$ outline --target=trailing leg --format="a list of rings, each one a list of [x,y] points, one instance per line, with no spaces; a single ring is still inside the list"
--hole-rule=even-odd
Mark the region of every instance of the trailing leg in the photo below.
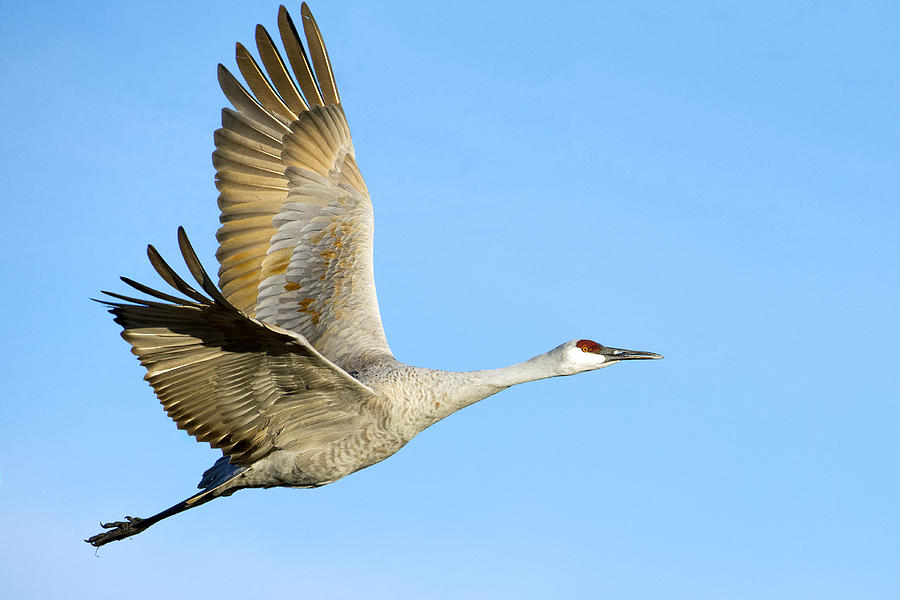
[[[187,510],[206,503],[220,496],[229,495],[241,487],[229,486],[231,479],[214,488],[202,491],[179,503],[145,519],[130,516],[126,516],[124,521],[119,521],[108,523],[101,523],[102,527],[108,530],[84,540],[97,548],[110,542],[137,535],[156,523],[164,519]]]

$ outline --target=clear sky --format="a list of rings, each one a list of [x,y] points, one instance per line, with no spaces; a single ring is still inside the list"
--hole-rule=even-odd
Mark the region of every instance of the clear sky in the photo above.
[[[665,361],[624,363],[602,371],[516,387],[442,421],[381,464],[318,490],[248,490],[170,519],[134,538],[95,551],[80,540],[98,532],[98,521],[149,515],[186,497],[218,454],[176,429],[161,409],[108,313],[88,299],[103,289],[126,290],[118,275],[157,284],[144,252],[149,241],[177,263],[176,226],[184,225],[211,271],[218,217],[210,153],[224,98],[216,86],[215,63],[234,67],[233,42],[252,44],[257,21],[275,30],[276,2],[5,2],[0,30],[3,212],[3,397],[0,415],[0,598],[167,598],[239,597],[374,598],[860,599],[900,597],[900,388],[897,375],[900,164],[900,4],[893,2],[313,2],[312,8],[324,33],[376,214],[376,279],[387,336],[397,358],[415,364],[458,371],[514,363],[574,338],[663,353]]]

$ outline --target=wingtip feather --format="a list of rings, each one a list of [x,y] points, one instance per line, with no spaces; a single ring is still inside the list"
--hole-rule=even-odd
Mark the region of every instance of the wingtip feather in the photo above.
[[[212,281],[210,277],[204,268],[192,246],[185,230],[183,226],[178,226],[178,241],[183,257],[188,268],[195,279],[206,293],[217,303],[226,308],[233,309],[232,305],[229,303]]]

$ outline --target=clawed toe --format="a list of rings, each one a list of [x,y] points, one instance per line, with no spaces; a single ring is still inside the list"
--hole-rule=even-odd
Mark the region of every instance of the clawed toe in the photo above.
[[[134,535],[142,530],[140,524],[143,519],[127,516],[125,521],[119,521],[108,523],[100,523],[101,527],[108,530],[84,540],[97,548],[109,542],[125,538]]]
[[[119,521],[108,523],[100,523],[101,527],[108,529],[119,528],[128,529],[130,526],[137,525],[142,519],[129,516],[125,516],[126,521]]]

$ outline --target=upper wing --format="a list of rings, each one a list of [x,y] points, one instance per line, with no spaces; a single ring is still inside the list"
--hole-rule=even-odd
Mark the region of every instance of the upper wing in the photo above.
[[[283,5],[278,12],[279,29],[298,88],[267,31],[257,25],[256,41],[266,74],[241,44],[236,45],[237,62],[252,95],[220,64],[219,83],[235,109],[223,109],[223,127],[216,132],[214,158],[222,226],[217,233],[220,287],[230,303],[252,317],[299,333],[325,356],[347,370],[355,370],[367,362],[391,355],[382,327],[375,291],[373,269],[373,213],[368,191],[358,169],[348,127],[335,84],[328,56],[316,23],[304,3],[301,16],[312,59],[308,59],[293,22]]]
[[[179,228],[179,244],[190,271],[209,297],[204,296],[181,279],[150,245],[148,249],[149,259],[164,280],[191,300],[169,295],[123,277],[124,282],[162,302],[103,292],[126,302],[106,302],[124,330],[122,334],[147,370],[145,379],[149,381],[170,417],[193,437],[223,451],[235,465],[248,466],[273,450],[298,444],[312,449],[376,422],[375,393],[326,359],[300,336],[246,316],[225,299],[202,268],[183,230]]]

